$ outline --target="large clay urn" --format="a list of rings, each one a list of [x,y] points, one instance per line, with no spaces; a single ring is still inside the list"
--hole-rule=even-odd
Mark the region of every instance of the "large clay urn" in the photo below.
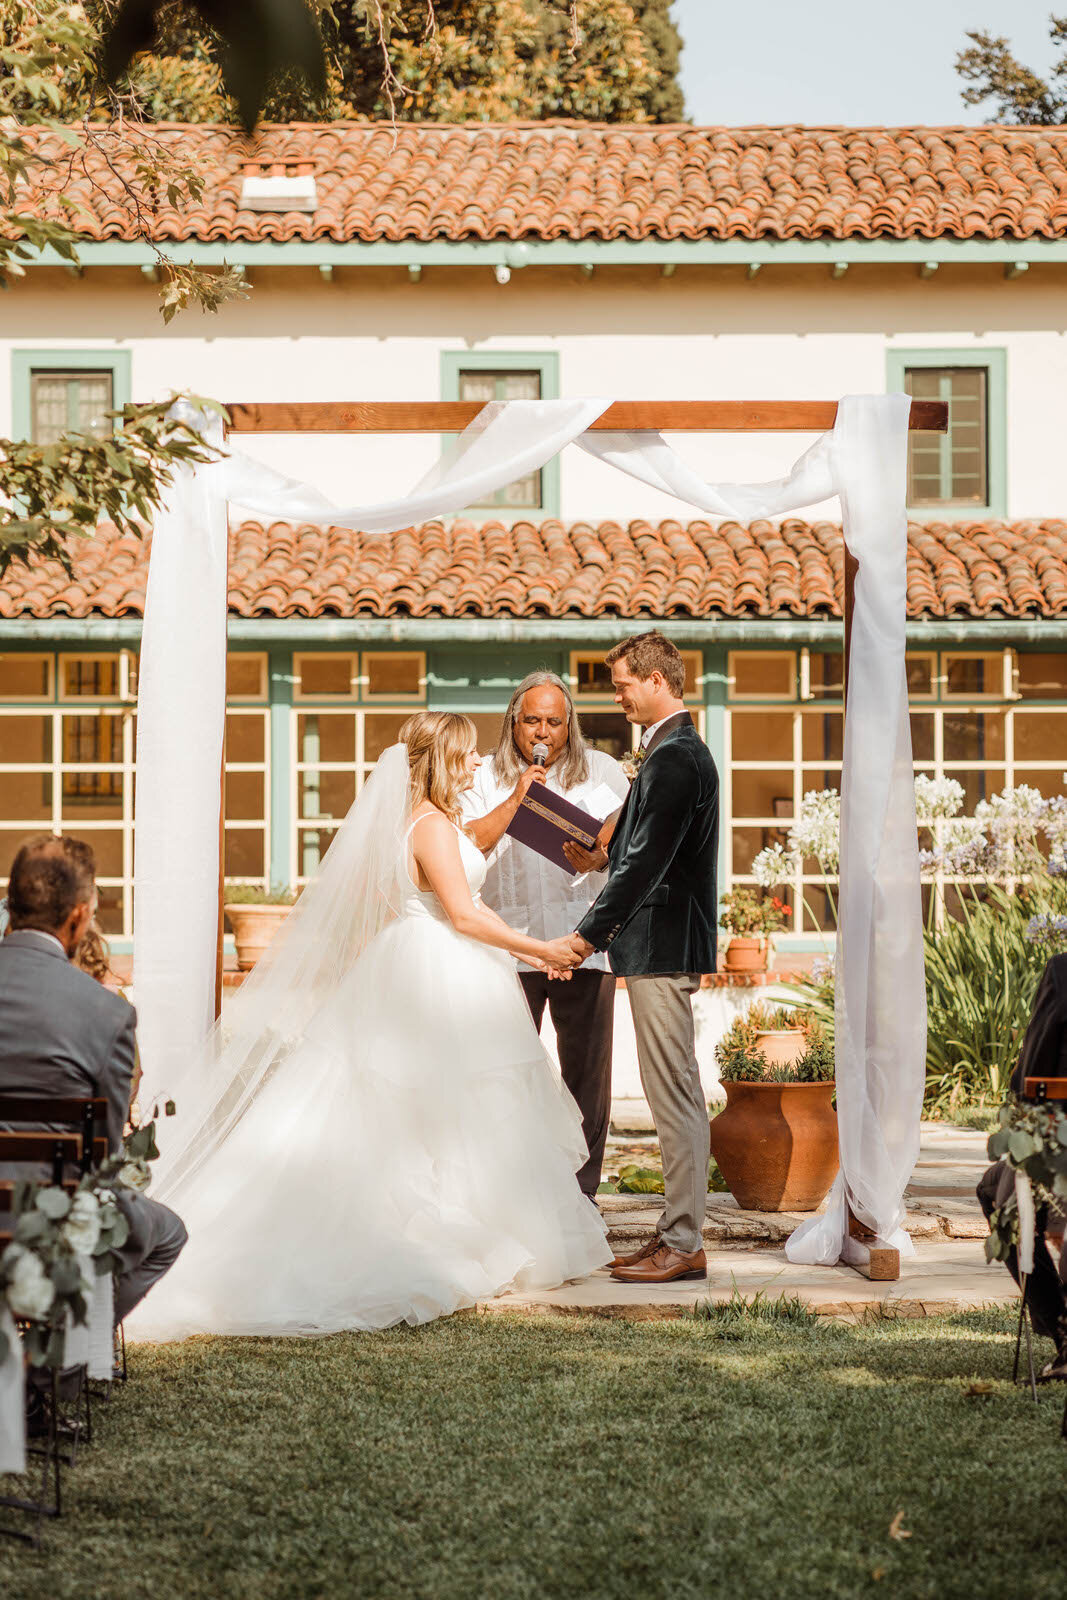
[[[814,1083],[725,1082],[726,1108],[711,1120],[711,1151],[739,1208],[756,1211],[815,1211],[827,1193],[838,1170],[837,1118],[831,1102],[835,1087],[833,1081]]]
[[[223,909],[234,933],[239,971],[247,971],[252,969],[268,947],[292,907],[288,904],[226,903]]]

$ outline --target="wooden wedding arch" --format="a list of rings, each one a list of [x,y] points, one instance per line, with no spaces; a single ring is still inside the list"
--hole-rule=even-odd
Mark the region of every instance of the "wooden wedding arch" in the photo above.
[[[229,433],[461,433],[483,409],[481,402],[394,402],[236,402],[227,404]],[[659,401],[614,401],[590,427],[591,431],[622,432],[790,432],[823,433],[833,430],[837,414],[836,401]],[[873,1279],[896,1281],[900,1274],[899,1252],[876,1237],[848,1208],[849,1235],[867,1247],[868,1263],[856,1269]],[[942,401],[912,400],[908,431],[948,432],[948,403]],[[859,564],[846,547],[843,615],[845,704],[842,712],[847,715],[847,679],[855,580]],[[219,907],[216,964],[216,1018],[221,1014],[223,958],[224,800],[220,795]]]

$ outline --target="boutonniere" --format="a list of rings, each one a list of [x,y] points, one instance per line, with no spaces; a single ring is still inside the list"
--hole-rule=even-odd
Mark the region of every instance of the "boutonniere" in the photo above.
[[[631,783],[636,779],[639,769],[645,758],[647,753],[644,747],[640,747],[620,763],[624,774]]]

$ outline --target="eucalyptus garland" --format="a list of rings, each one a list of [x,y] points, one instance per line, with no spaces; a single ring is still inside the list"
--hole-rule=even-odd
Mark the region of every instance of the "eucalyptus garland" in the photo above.
[[[1000,1108],[1000,1126],[988,1140],[988,1154],[993,1161],[1003,1159],[1010,1168],[1025,1175],[1030,1180],[1036,1205],[1045,1206],[1060,1219],[1067,1217],[1067,1115],[1058,1103],[1013,1099]],[[1004,1261],[1019,1242],[1019,1217],[1016,1195],[1014,1190],[1004,1204],[992,1213],[985,1249],[987,1259]]]

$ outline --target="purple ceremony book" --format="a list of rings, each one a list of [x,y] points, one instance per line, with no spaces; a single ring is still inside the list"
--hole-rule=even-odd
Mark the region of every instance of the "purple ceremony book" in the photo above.
[[[551,790],[544,784],[534,783],[524,798],[506,832],[573,876],[577,872],[562,852],[565,841],[573,840],[588,848],[592,847],[603,823],[584,810]]]

